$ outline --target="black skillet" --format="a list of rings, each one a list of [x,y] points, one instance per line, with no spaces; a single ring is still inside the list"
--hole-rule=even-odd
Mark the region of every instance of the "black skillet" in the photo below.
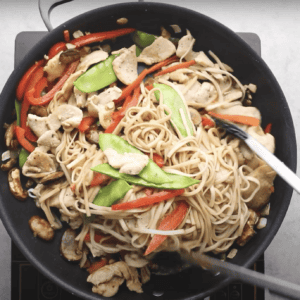
[[[129,19],[128,27],[133,27],[146,32],[159,35],[161,25],[167,26],[173,24],[178,24],[183,30],[181,36],[185,34],[185,29],[189,29],[196,40],[194,51],[211,50],[219,56],[222,61],[233,67],[235,74],[244,84],[253,83],[258,86],[258,91],[253,100],[253,104],[261,111],[263,119],[262,127],[271,122],[273,126],[272,131],[276,139],[276,156],[295,172],[296,168],[296,144],[294,128],[287,102],[275,78],[265,63],[244,41],[228,28],[204,15],[182,7],[158,3],[127,3],[108,6],[91,11],[78,16],[66,22],[53,30],[34,47],[16,68],[9,78],[0,96],[0,136],[4,136],[3,124],[12,122],[11,113],[14,107],[15,91],[16,86],[22,75],[35,61],[42,58],[53,44],[63,40],[63,30],[68,29],[72,33],[77,30],[93,32],[111,30],[119,28],[115,21],[122,16]],[[0,196],[0,214],[4,225],[15,243],[30,262],[40,271],[51,280],[72,293],[85,299],[100,299],[101,297],[92,293],[90,284],[86,283],[87,272],[79,268],[77,264],[71,264],[65,261],[59,254],[59,243],[63,230],[56,232],[55,238],[52,242],[48,243],[34,237],[28,226],[28,220],[33,215],[39,215],[43,217],[43,212],[34,205],[33,201],[29,199],[24,203],[18,201],[10,194],[7,182],[7,173],[0,172],[1,185]],[[122,287],[117,295],[112,299],[153,299],[160,295],[160,299],[198,299],[206,297],[229,283],[231,278],[214,276],[195,268],[190,268],[178,273],[166,276],[153,276],[150,282],[145,285],[143,294],[135,294]],[[271,211],[268,221],[267,227],[262,230],[244,247],[240,248],[232,263],[248,267],[256,261],[272,241],[282,222],[288,208],[292,193],[292,189],[278,177],[275,181],[275,192],[271,198]],[[113,49],[131,46],[132,40],[126,36],[118,38],[115,43],[111,42]],[[166,261],[173,263],[169,256],[164,254],[161,260],[165,265]],[[2,139],[0,146],[3,153],[6,149]]]

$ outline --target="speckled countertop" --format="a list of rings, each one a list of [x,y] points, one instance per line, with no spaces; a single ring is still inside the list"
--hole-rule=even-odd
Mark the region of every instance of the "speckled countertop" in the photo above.
[[[268,0],[262,1],[254,0],[207,0],[197,1],[187,0],[183,1],[175,0],[165,0],[161,2],[187,7],[202,13],[222,23],[234,31],[239,32],[254,32],[260,36],[262,49],[262,57],[268,65],[277,79],[287,99],[295,125],[297,140],[299,140],[300,130],[300,86],[299,82],[300,64],[300,1],[294,0]],[[299,257],[300,235],[299,231],[300,221],[299,215],[300,207],[300,197],[294,193],[285,219],[278,233],[265,253],[265,261],[266,273],[296,283],[300,284],[300,262]],[[1,59],[0,76],[0,91],[2,90],[8,77],[13,70],[14,58],[15,36],[22,31],[47,31],[39,14],[38,5],[38,0],[2,0],[0,6],[1,41],[0,46]],[[123,3],[128,1],[114,1],[76,0],[53,10],[51,20],[54,27],[75,16],[80,13],[99,7],[115,3]],[[2,300],[10,300],[10,238],[0,220],[0,294]],[[265,299],[277,299],[277,296],[267,294]],[[298,165],[298,174],[300,174],[299,163]],[[300,153],[298,149],[298,158]]]

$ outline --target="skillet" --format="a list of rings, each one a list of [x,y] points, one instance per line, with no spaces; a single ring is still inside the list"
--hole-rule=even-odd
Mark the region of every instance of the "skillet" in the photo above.
[[[130,3],[113,5],[93,10],[78,16],[64,23],[52,31],[33,48],[16,68],[9,78],[0,96],[0,135],[4,136],[3,124],[12,122],[11,112],[14,106],[15,90],[18,82],[26,70],[37,60],[41,59],[51,46],[59,41],[63,41],[63,30],[68,29],[71,34],[77,30],[94,32],[112,30],[121,27],[115,23],[118,18],[125,17],[129,20],[128,27],[133,27],[146,32],[159,35],[161,25],[167,27],[171,24],[178,24],[183,30],[181,36],[185,34],[185,28],[189,29],[196,40],[194,51],[205,51],[212,50],[224,62],[234,69],[234,73],[242,83],[253,83],[257,85],[258,91],[253,100],[253,105],[259,109],[263,118],[263,128],[268,122],[273,124],[273,131],[276,141],[276,156],[295,172],[296,168],[296,144],[294,128],[290,112],[284,96],[273,74],[264,62],[245,42],[229,29],[208,17],[185,8],[165,4],[153,3]],[[29,199],[24,203],[14,199],[9,190],[7,182],[7,173],[0,172],[1,187],[0,196],[0,215],[4,225],[15,243],[29,261],[41,272],[51,280],[72,293],[85,299],[102,299],[97,295],[92,293],[90,284],[86,283],[87,273],[79,268],[77,264],[71,264],[65,261],[59,254],[59,245],[64,229],[57,231],[54,240],[50,243],[34,238],[28,226],[28,220],[33,215],[44,217],[42,211],[34,206],[34,202]],[[179,273],[166,276],[153,276],[150,282],[143,286],[144,294],[136,294],[128,291],[124,286],[113,299],[152,299],[163,292],[161,299],[198,299],[208,296],[230,282],[230,278],[218,276],[215,277],[198,269],[190,268]],[[262,230],[244,247],[240,248],[232,263],[248,267],[252,265],[270,244],[281,224],[288,208],[292,193],[292,189],[280,178],[275,179],[275,192],[271,198],[271,210],[267,226]],[[118,38],[116,42],[111,44],[114,49],[131,46],[132,40],[126,36]],[[2,139],[0,145],[1,153],[6,150]],[[162,261],[168,260],[168,256],[164,255]]]

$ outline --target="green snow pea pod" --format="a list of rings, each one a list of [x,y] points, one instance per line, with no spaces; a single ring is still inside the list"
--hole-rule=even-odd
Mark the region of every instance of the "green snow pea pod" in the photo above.
[[[169,107],[172,112],[171,119],[171,123],[176,130],[180,137],[185,137],[190,136],[194,134],[194,127],[189,114],[187,106],[184,99],[183,100],[176,90],[169,86],[164,84],[158,84],[154,83],[153,86],[161,91],[163,96],[163,103]],[[160,93],[156,90],[155,95],[157,100],[159,101]],[[188,133],[184,125],[184,119],[188,128],[189,132]],[[185,118],[182,118],[181,111]]]
[[[19,165],[21,169],[24,165],[27,159],[27,157],[31,154],[28,151],[23,148],[22,148],[19,154]]]
[[[104,151],[109,148],[112,148],[120,154],[129,153],[136,153],[143,154],[142,152],[117,135],[111,134],[99,134],[99,145],[102,151]],[[156,184],[160,184],[168,182],[171,182],[169,176],[150,159],[148,163],[144,168],[138,175],[140,177],[149,182],[152,182]]]
[[[96,91],[101,89],[107,86],[116,81],[117,81],[117,77],[113,69],[112,63],[116,56],[117,55],[111,55],[105,60],[97,64],[89,69],[84,73],[80,76],[77,79],[74,83],[77,89],[83,92],[88,93]]]
[[[109,207],[117,201],[123,198],[128,191],[133,188],[127,182],[121,179],[118,180],[113,182],[108,185],[101,188],[93,201],[93,204],[100,206],[104,206]]]
[[[90,170],[104,174],[116,179],[122,179],[130,183],[137,185],[154,188],[163,189],[180,189],[188,187],[195,184],[199,183],[199,180],[194,179],[189,177],[175,174],[167,173],[167,174],[172,181],[173,182],[169,182],[161,184],[156,184],[145,180],[137,176],[130,175],[122,173],[112,167],[108,164],[101,164],[94,167]]]
[[[140,48],[144,48],[150,45],[155,41],[156,37],[155,35],[150,34],[140,31],[135,31],[133,38],[134,43]]]
[[[17,125],[20,126],[20,117],[21,107],[21,103],[17,100],[15,100],[15,105],[16,115],[17,121]]]
[[[139,46],[136,46],[136,55],[137,57],[141,54],[142,50]]]

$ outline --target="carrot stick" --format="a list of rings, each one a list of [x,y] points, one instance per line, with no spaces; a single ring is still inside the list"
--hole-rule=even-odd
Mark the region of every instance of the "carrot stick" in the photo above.
[[[70,41],[70,37],[69,30],[64,30],[64,32],[63,33],[65,42],[69,43]]]
[[[107,175],[100,173],[95,173],[95,174],[91,182],[90,187],[98,186],[100,185],[106,181],[112,178]]]
[[[272,123],[268,123],[270,124],[267,124],[264,130],[264,132],[265,134],[270,133],[271,133],[272,125]]]
[[[167,190],[144,197],[131,201],[113,205],[111,207],[112,210],[128,210],[141,207],[147,206],[161,202],[167,200],[184,193],[184,189],[180,189],[176,190]]]
[[[25,93],[26,88],[31,76],[35,73],[38,68],[44,64],[45,60],[43,59],[38,61],[28,69],[21,79],[18,85],[16,92],[16,96],[19,101],[22,101]]]
[[[78,127],[78,129],[80,132],[84,132],[89,129],[92,124],[95,123],[96,119],[95,117],[89,116],[88,117],[84,117]]]
[[[112,133],[123,118],[123,116],[121,115],[117,115],[110,125],[108,125],[110,126],[106,128],[105,133]]]
[[[100,261],[92,263],[90,267],[86,270],[91,274],[94,273],[94,272],[103,267],[107,264],[107,260],[104,258],[103,257]]]
[[[172,66],[161,71],[155,74],[154,73],[154,77],[162,75],[173,72],[179,69],[185,68],[189,68],[188,67],[193,65],[197,63],[196,62],[195,60],[191,60],[191,61],[181,63],[177,65],[173,66]]]
[[[236,115],[232,115],[220,114],[212,112],[208,112],[208,114],[212,116],[217,118],[222,119],[236,123],[252,126],[259,126],[259,119],[253,117]]]
[[[158,230],[174,230],[180,225],[184,218],[188,210],[188,206],[186,202],[184,201],[179,201],[177,206],[174,211],[163,219],[160,224],[158,228]],[[163,235],[154,235],[145,252],[144,255],[148,255],[156,249],[166,240],[167,236]]]
[[[215,123],[210,119],[206,117],[201,117],[202,119],[202,126],[205,127],[205,126],[214,127]]]
[[[17,139],[19,143],[23,148],[29,152],[33,152],[35,148],[25,137],[25,130],[22,128],[18,126],[15,126],[15,131]]]
[[[166,66],[173,62],[174,62],[179,60],[177,56],[175,55],[171,57],[161,62],[160,62],[148,69],[148,72],[149,74],[154,72],[160,69],[164,66]]]

